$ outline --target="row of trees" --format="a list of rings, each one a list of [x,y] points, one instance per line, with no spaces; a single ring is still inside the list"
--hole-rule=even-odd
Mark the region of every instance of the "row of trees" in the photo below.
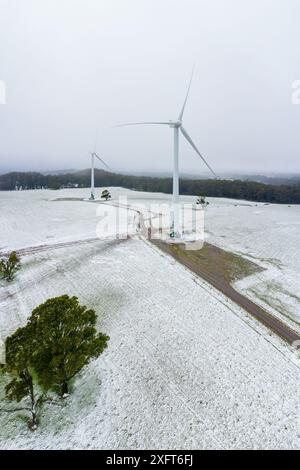
[[[253,181],[231,180],[218,180],[210,179],[200,180],[182,179],[180,182],[180,192],[185,195],[206,194],[207,197],[223,197],[261,202],[292,204],[300,204],[300,184],[282,185],[271,185]],[[88,187],[90,184],[90,170],[86,170],[67,174],[51,175],[43,175],[39,173],[11,173],[4,175],[0,175],[0,190],[14,190],[17,184],[24,188],[33,189],[40,187],[51,188],[56,189],[64,185],[71,184],[78,185],[78,187]],[[120,186],[131,189],[156,192],[172,193],[172,179],[152,177],[123,175],[95,169],[95,182],[96,186]]]
[[[79,304],[77,297],[62,296],[50,299],[33,310],[26,326],[20,328],[5,341],[6,360],[2,369],[2,373],[8,375],[9,381],[5,388],[6,400],[23,404],[17,408],[0,410],[9,412],[25,410],[29,411],[31,416],[28,424],[32,430],[36,430],[39,420],[39,413],[44,403],[58,404],[60,403],[46,395],[51,389],[62,398],[66,398],[70,391],[70,382],[92,358],[99,357],[106,347],[109,337],[102,333],[97,333],[96,326],[96,315],[95,311]]]

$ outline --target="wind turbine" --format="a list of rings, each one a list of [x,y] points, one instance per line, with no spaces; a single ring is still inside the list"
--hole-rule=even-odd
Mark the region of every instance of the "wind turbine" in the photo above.
[[[192,72],[183,106],[177,119],[178,120],[171,120],[167,122],[163,121],[143,122],[138,122],[122,124],[115,127],[120,127],[136,125],[167,125],[174,130],[174,135],[173,168],[173,196],[172,200],[173,206],[173,228],[175,238],[180,236],[178,229],[179,219],[179,130],[198,155],[209,169],[216,179],[217,178],[216,174],[200,152],[183,126],[182,121],[191,86],[194,70],[194,66]]]
[[[90,200],[94,200],[95,199],[94,190],[95,192],[94,177],[94,171],[95,161],[95,157],[110,171],[112,171],[108,165],[103,161],[95,151],[91,152],[90,151],[91,159],[91,193]]]

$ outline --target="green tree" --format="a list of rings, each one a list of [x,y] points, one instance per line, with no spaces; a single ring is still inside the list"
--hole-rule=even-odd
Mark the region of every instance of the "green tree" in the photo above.
[[[111,198],[111,196],[108,190],[106,189],[104,190],[103,190],[101,194],[101,198],[105,199],[106,201]]]
[[[59,190],[61,186],[60,182],[55,180],[51,180],[49,183],[49,189],[55,190]]]
[[[36,385],[34,377],[34,372],[32,368],[33,340],[33,329],[27,326],[17,330],[14,334],[7,338],[5,343],[6,351],[6,363],[2,369],[2,373],[7,373],[12,379],[5,387],[6,400],[20,402],[27,399],[31,405],[9,410],[1,410],[4,411],[17,411],[26,410],[31,413],[31,419],[28,426],[34,431],[37,427],[38,421],[37,414],[39,409],[43,402],[43,395],[38,397],[35,389]]]
[[[48,389],[53,383],[63,397],[69,393],[69,382],[91,359],[99,356],[107,346],[109,337],[102,333],[98,333],[95,327],[97,318],[95,311],[79,304],[77,297],[64,296],[49,299],[33,311],[29,321],[34,331],[34,347],[33,364],[38,376],[40,385]]]
[[[206,201],[206,197],[204,196],[199,196],[196,202],[197,205],[201,205],[203,209],[204,208],[207,207],[209,204],[210,203]]]
[[[0,275],[9,282],[13,280],[16,273],[21,267],[21,263],[19,258],[15,251],[14,251],[10,253],[10,255],[6,258],[4,258],[0,260]]]

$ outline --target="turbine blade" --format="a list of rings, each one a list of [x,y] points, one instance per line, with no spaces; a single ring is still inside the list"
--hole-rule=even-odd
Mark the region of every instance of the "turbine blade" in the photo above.
[[[162,125],[170,125],[170,122],[135,122],[133,123],[128,123],[112,126],[115,127],[121,127],[137,125],[151,125],[155,124]]]
[[[205,164],[213,174],[216,178],[218,178],[215,172],[214,171],[205,159],[201,154],[194,143],[191,138],[188,134],[186,130],[181,126],[180,128],[183,135],[193,148]]]
[[[187,92],[183,106],[178,118],[179,122],[180,121],[182,120],[185,108],[189,94],[190,89],[193,77],[195,67],[195,63],[193,66],[190,80]]]
[[[94,144],[94,153],[95,153],[97,149],[98,137],[98,129],[96,129],[95,139]]]
[[[106,167],[109,171],[113,171],[104,161],[104,160],[99,157],[97,153],[93,152],[93,155]]]

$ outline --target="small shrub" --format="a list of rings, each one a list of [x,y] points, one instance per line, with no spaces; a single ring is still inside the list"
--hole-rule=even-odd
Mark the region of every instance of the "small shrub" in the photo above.
[[[101,198],[105,199],[106,201],[111,198],[111,196],[108,190],[106,189],[102,191]]]
[[[5,279],[9,282],[13,280],[16,273],[21,267],[21,264],[20,259],[15,251],[12,251],[9,256],[0,260],[0,273],[1,277]]]

